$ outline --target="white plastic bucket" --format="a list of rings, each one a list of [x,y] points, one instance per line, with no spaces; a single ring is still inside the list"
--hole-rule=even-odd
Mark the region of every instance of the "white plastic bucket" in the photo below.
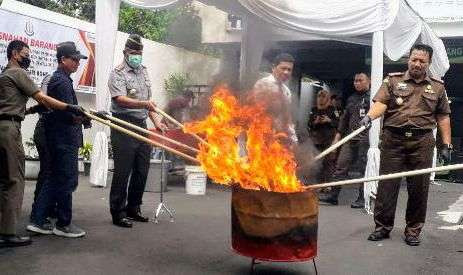
[[[186,183],[186,193],[190,195],[204,195],[206,192],[206,186],[207,178],[206,174],[202,169],[200,166],[185,166]]]

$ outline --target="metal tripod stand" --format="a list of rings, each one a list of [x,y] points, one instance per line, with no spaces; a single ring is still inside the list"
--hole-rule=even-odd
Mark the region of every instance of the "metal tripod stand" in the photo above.
[[[164,201],[163,195],[164,191],[164,187],[166,183],[164,181],[164,175],[165,155],[165,151],[164,148],[161,152],[161,162],[160,183],[160,187],[161,185],[160,192],[160,202],[158,205],[154,214],[154,223],[159,223],[158,217],[159,218],[161,214],[166,213],[168,214],[170,218],[170,222],[174,222],[174,218],[172,210],[168,207]]]

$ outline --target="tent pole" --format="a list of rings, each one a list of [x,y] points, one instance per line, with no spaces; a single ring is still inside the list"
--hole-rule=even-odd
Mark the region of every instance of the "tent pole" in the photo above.
[[[383,63],[384,41],[383,37],[385,33],[381,30],[373,33],[371,60],[371,80],[370,103],[371,105],[373,97],[374,97],[382,84],[383,72]],[[365,171],[365,176],[372,177],[379,175],[380,155],[380,151],[378,147],[379,143],[379,136],[381,128],[381,119],[377,119],[372,122],[372,126],[369,131],[369,141],[370,147],[368,151],[368,159]],[[376,194],[377,182],[369,182],[364,185],[365,207],[368,213],[371,213],[370,197],[374,194]]]

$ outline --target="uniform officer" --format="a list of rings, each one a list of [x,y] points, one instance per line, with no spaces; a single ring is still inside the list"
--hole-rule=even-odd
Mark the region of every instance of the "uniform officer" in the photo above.
[[[0,247],[11,247],[28,245],[32,242],[29,237],[24,237],[16,235],[16,227],[21,209],[24,190],[24,175],[25,159],[21,133],[21,121],[24,119],[27,100],[31,97],[48,108],[64,110],[77,114],[82,114],[82,110],[79,106],[66,104],[62,102],[47,96],[43,93],[40,90],[29,76],[26,70],[31,63],[29,46],[22,41],[14,40],[7,45],[7,52],[8,64],[0,75]]]
[[[370,80],[368,74],[363,73],[357,73],[354,77],[354,84],[355,92],[347,101],[345,111],[340,119],[338,130],[333,143],[337,142],[344,136],[354,131],[360,127],[360,122],[366,115],[369,109],[370,93]],[[343,145],[339,154],[336,164],[336,168],[333,176],[333,180],[342,180],[348,178],[348,173],[353,167],[363,176],[367,160],[367,154],[369,146],[368,136],[368,132],[365,131],[353,138],[347,143]],[[334,205],[338,205],[338,197],[342,187],[333,187],[329,195],[325,197],[321,197],[320,200]],[[351,205],[352,208],[364,208],[364,203],[363,184],[358,187],[358,197]]]
[[[328,148],[335,136],[339,120],[339,116],[337,115],[335,107],[331,103],[330,93],[326,90],[320,90],[317,95],[317,102],[316,106],[312,108],[309,118],[308,125],[308,130],[310,138],[318,151],[322,151]],[[317,178],[317,182],[329,182],[335,169],[335,154],[331,154],[323,159],[321,168]]]
[[[386,77],[380,89],[373,100],[374,104],[366,117],[362,120],[362,124],[369,125],[370,121],[384,115],[383,128],[381,139],[381,151],[380,174],[396,173],[401,171],[427,168],[431,167],[433,158],[433,149],[435,145],[433,130],[437,125],[441,135],[443,144],[441,151],[442,155],[447,162],[450,158],[451,146],[450,109],[443,81],[428,76],[427,71],[431,62],[433,51],[429,45],[418,44],[411,47],[408,63],[408,71],[401,73],[393,73]],[[420,244],[419,236],[425,222],[430,174],[407,177],[408,199],[406,213],[405,241],[408,245],[415,246]],[[392,179],[379,182],[374,212],[375,231],[368,236],[368,240],[377,241],[388,238],[394,224],[395,212],[401,179]]]
[[[88,118],[84,116],[78,116],[56,110],[45,114],[45,133],[49,151],[52,170],[51,175],[51,180],[45,181],[34,204],[35,212],[31,222],[26,228],[30,231],[42,234],[53,234],[64,237],[75,238],[84,236],[86,232],[72,223],[72,193],[76,190],[78,183],[78,149],[82,146],[83,140],[82,125],[87,128],[91,126]],[[54,98],[70,104],[77,104],[77,98],[73,86],[73,82],[70,76],[78,70],[81,59],[87,59],[87,57],[81,54],[77,49],[74,42],[69,41],[58,44],[57,52],[58,67],[50,79],[47,90],[48,95]],[[57,209],[57,220],[54,226],[48,222],[49,210],[56,205]]]
[[[110,210],[114,225],[128,228],[133,226],[130,220],[142,222],[147,222],[148,218],[141,215],[140,207],[148,173],[151,151],[151,146],[126,135],[111,129],[111,141],[114,159],[114,171],[110,194]],[[112,99],[111,110],[113,116],[146,129],[146,119],[149,117],[157,128],[164,130],[166,126],[154,115],[155,105],[151,98],[151,86],[146,67],[142,65],[142,56],[143,46],[139,35],[130,35],[126,42],[124,52],[124,61],[111,72],[108,84]]]

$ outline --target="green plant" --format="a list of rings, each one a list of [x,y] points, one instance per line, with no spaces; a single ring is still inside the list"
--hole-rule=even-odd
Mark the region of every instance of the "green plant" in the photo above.
[[[188,74],[180,73],[173,73],[168,76],[168,78],[164,80],[164,87],[166,91],[169,95],[170,97],[174,97],[182,94],[191,81],[190,77]]]
[[[90,160],[90,156],[93,148],[91,143],[85,142],[81,148],[79,148],[79,155],[83,157],[84,160],[88,161]]]

